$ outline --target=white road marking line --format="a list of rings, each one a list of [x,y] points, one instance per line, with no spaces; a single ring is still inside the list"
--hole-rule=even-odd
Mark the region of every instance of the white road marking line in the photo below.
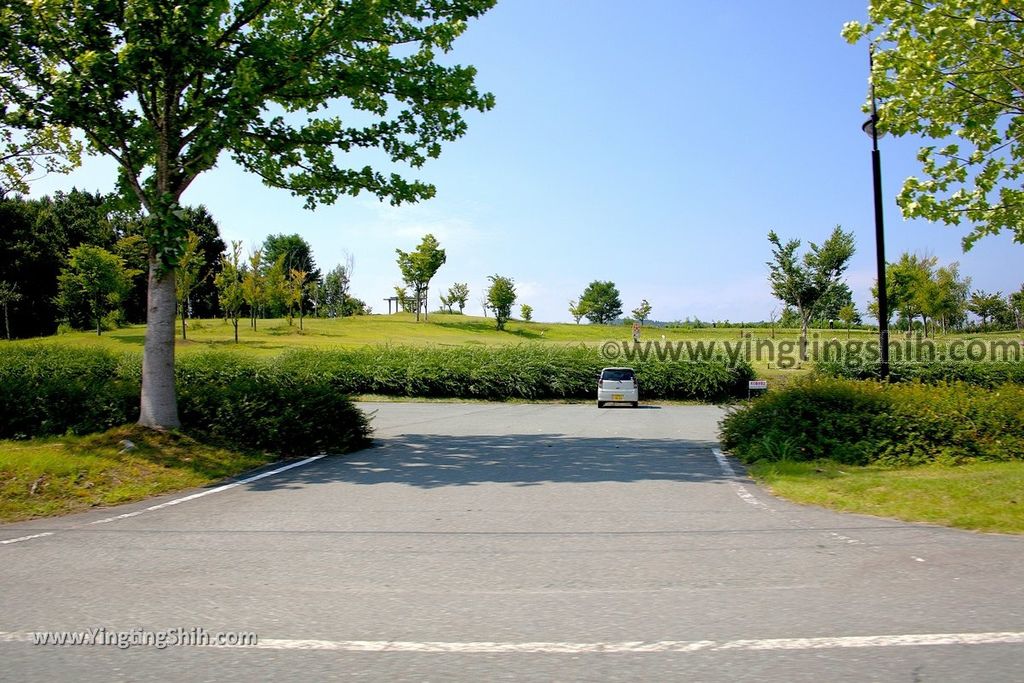
[[[54,532],[45,532],[43,533],[31,535],[10,539],[0,541],[0,545],[11,544],[29,540],[53,535]]]
[[[834,532],[830,532],[829,535],[841,541],[851,544],[858,545],[863,544],[863,542],[857,539]]]
[[[137,516],[145,513],[162,509],[224,491],[274,475],[315,461],[327,456],[322,454],[293,463],[241,480],[203,491],[129,513],[94,521],[88,524],[92,525],[103,524],[118,520]]]
[[[703,651],[751,651],[836,649],[847,648],[1007,644],[1024,643],[1024,632],[993,632],[984,633],[922,634],[810,638],[756,639],[720,641],[705,640],[692,641],[556,642],[437,642],[387,641],[340,641],[265,639],[254,646],[240,646],[248,648],[280,650],[323,650],[361,652],[455,653],[464,654],[523,653],[577,654],[592,653],[685,653]]]
[[[528,642],[499,642],[381,641],[293,639],[260,639],[257,644],[196,646],[221,649],[311,650],[357,652],[477,654],[514,654],[663,653],[676,653],[738,651],[819,650],[831,649],[1012,644],[1024,644],[1024,632],[983,632],[979,633],[950,633],[794,638],[680,641],[557,642],[544,641]],[[36,635],[32,632],[0,632],[0,643],[36,642]]]
[[[720,449],[714,448],[712,451],[722,471],[729,479],[729,483],[733,488],[737,495],[745,502],[756,507],[759,507],[769,512],[775,512],[777,511],[753,495],[749,491],[743,484],[736,480],[737,474]]]
[[[285,471],[311,463],[324,457],[328,454],[322,454],[282,466],[238,481],[223,485],[142,509],[90,522],[85,526],[104,524],[137,516],[149,512],[155,511],[221,492],[275,475]],[[53,535],[57,532],[46,532],[12,539],[0,541],[0,545],[10,544]]]

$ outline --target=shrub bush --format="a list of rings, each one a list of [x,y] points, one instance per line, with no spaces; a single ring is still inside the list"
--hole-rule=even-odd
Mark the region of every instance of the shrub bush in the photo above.
[[[721,423],[722,445],[746,462],[784,458],[800,460],[830,459],[849,464],[912,465],[935,461],[956,462],[968,459],[1008,460],[1024,458],[1024,387],[1008,384],[994,390],[962,383],[928,385],[921,383],[889,384],[817,377],[800,380],[731,411]]]
[[[607,364],[592,348],[524,345],[489,348],[423,348],[379,346],[348,350],[299,350],[265,361],[231,353],[212,353],[180,356],[177,360],[178,407],[184,429],[238,445],[290,454],[346,450],[365,444],[369,431],[361,412],[344,397],[358,393],[409,396],[491,399],[594,399],[598,371]],[[82,434],[137,420],[142,359],[136,354],[114,354],[104,350],[71,348],[54,345],[16,345],[0,349],[0,438],[16,438],[69,432]],[[722,359],[705,362],[642,361],[635,364],[643,398],[716,400],[745,395],[746,381],[755,375],[748,363],[733,365]]]
[[[890,382],[918,381],[929,384],[948,382],[960,382],[982,387],[993,388],[1006,383],[1024,384],[1024,362],[1014,361],[989,361],[981,362],[938,360],[912,362],[890,361]],[[854,358],[848,361],[836,360],[823,360],[816,363],[815,370],[818,375],[825,377],[853,379],[876,379],[879,375],[879,362],[863,363]]]
[[[277,364],[226,354],[206,354],[180,357],[177,361],[178,403],[183,429],[235,445],[289,455],[347,451],[368,444],[370,430],[364,414],[329,382],[309,377],[299,378]],[[0,438],[21,438],[50,434],[95,432],[138,419],[141,361],[137,354],[118,355],[95,349],[75,349],[52,346],[18,346],[0,351]]]
[[[297,350],[283,356],[280,365],[298,376],[326,378],[341,393],[490,399],[587,399],[596,397],[596,379],[601,368],[611,364],[589,347],[557,347],[525,344],[490,348],[459,347],[455,348],[370,347],[348,350]],[[643,398],[717,400],[745,395],[747,380],[755,377],[751,366],[744,361],[732,367],[727,361],[721,359],[707,362],[634,361]]]
[[[113,426],[137,419],[138,411],[140,364],[129,356],[119,356],[97,349],[77,349],[54,346],[8,346],[0,351],[0,438],[23,438],[45,434],[61,434],[69,431],[78,434],[105,430]]]
[[[216,440],[289,455],[301,455],[324,452],[345,452],[368,445],[370,430],[366,416],[344,394],[337,392],[330,383],[312,377],[300,378],[272,361],[261,361],[228,354],[210,354],[181,357],[177,364],[178,405],[182,424]]]

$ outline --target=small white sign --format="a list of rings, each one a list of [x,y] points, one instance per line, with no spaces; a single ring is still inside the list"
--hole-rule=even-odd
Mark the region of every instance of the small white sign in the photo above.
[[[766,390],[768,387],[768,380],[749,380],[748,383],[748,389],[752,390],[755,389],[759,389]]]

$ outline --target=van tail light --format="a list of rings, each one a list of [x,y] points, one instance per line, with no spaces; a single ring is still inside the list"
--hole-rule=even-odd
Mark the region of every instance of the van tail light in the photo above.
[[[638,388],[638,382],[636,377],[634,375],[633,380],[633,385],[634,389]]]
[[[599,379],[599,380],[598,384],[599,388],[603,388],[603,379]]]

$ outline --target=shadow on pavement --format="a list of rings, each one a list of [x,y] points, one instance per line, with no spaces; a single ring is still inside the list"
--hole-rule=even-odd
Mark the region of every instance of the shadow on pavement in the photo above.
[[[680,439],[592,438],[570,437],[558,434],[457,436],[430,434],[405,434],[397,436],[378,438],[376,446],[344,456],[329,457],[308,466],[249,484],[252,490],[269,490],[341,481],[359,485],[404,484],[417,487],[468,486],[490,482],[528,486],[551,482],[630,482],[656,480],[675,481],[722,481],[726,479],[711,452],[714,442]]]

